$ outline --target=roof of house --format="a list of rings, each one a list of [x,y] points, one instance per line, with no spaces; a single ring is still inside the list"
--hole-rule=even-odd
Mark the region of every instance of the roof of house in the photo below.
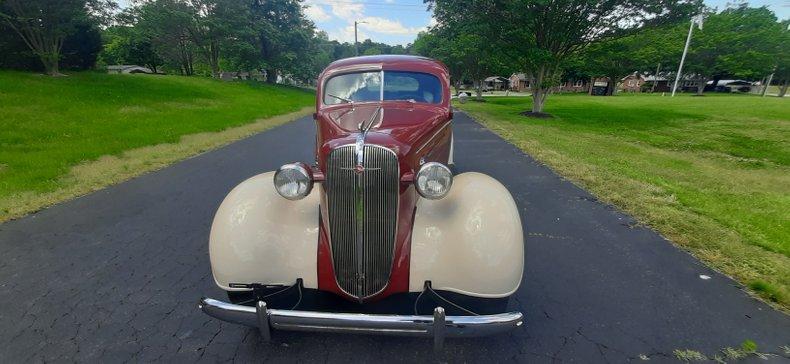
[[[650,76],[645,76],[644,79],[645,82],[667,81],[668,79],[665,77],[661,76],[649,75]]]
[[[492,76],[485,78],[484,82],[504,82],[508,80],[509,79],[499,76]]]
[[[155,73],[151,69],[142,66],[136,65],[112,65],[108,66],[106,70],[133,73],[131,72],[137,71],[136,73],[142,72],[145,73]]]
[[[645,77],[637,72],[635,72],[633,73],[628,75],[622,78],[621,81],[633,77],[641,79],[643,81],[647,81],[646,77]]]
[[[526,81],[527,79],[526,74],[524,73],[514,73],[509,77],[512,78],[515,76],[521,81]]]
[[[749,81],[743,80],[719,80],[716,86],[738,85],[752,85],[753,83]],[[707,84],[712,85],[713,85],[713,80],[707,82]]]
[[[133,68],[146,68],[138,65],[110,65],[106,67],[108,68],[106,69],[113,70],[123,70]]]

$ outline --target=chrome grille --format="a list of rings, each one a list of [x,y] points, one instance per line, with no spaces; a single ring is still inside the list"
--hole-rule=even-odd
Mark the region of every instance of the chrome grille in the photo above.
[[[379,292],[387,285],[391,269],[394,249],[399,182],[399,171],[397,157],[390,150],[376,146],[366,145],[364,151],[364,171],[359,174],[355,172],[355,146],[346,146],[335,149],[329,156],[325,186],[328,203],[330,243],[335,274],[339,286],[347,293],[355,297],[364,298]]]

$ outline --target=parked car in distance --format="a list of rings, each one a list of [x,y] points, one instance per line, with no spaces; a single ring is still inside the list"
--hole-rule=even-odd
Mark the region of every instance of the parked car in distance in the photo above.
[[[339,60],[329,65],[318,78],[315,118],[316,130],[315,161],[287,163],[275,171],[253,176],[235,187],[220,205],[212,224],[209,246],[211,266],[216,284],[228,293],[228,302],[203,297],[199,306],[205,313],[222,320],[259,328],[263,338],[269,339],[273,329],[421,336],[432,337],[438,349],[446,337],[469,337],[501,333],[522,325],[523,313],[508,310],[509,297],[520,287],[524,261],[523,234],[518,209],[509,191],[495,179],[477,172],[453,174],[453,133],[448,70],[442,63],[428,58],[409,56],[367,56]]]

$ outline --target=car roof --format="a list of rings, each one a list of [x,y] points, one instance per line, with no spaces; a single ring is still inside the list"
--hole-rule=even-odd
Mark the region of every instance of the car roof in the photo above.
[[[331,63],[326,67],[326,71],[338,68],[343,68],[361,65],[368,65],[375,64],[380,65],[384,68],[396,68],[400,65],[419,66],[423,66],[428,69],[439,67],[446,70],[446,66],[441,62],[427,57],[408,55],[371,55],[369,56],[363,56],[347,58],[338,60]]]

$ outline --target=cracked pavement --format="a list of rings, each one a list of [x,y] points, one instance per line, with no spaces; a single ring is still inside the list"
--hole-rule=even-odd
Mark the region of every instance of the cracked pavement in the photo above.
[[[242,180],[290,161],[311,161],[315,127],[311,118],[304,118],[160,170],[47,209],[0,226],[0,362],[140,362],[149,361],[320,362],[377,361],[392,362],[443,361],[614,362],[641,361],[640,355],[661,362],[673,359],[673,349],[694,349],[710,355],[727,346],[736,347],[747,338],[758,343],[758,351],[782,354],[781,345],[790,345],[790,318],[745,294],[736,282],[708,268],[649,229],[567,181],[459,112],[455,115],[456,162],[459,171],[481,171],[499,179],[510,189],[520,207],[527,247],[523,281],[510,306],[525,312],[525,326],[506,335],[477,339],[448,339],[444,354],[435,358],[430,339],[276,332],[272,343],[261,343],[258,331],[218,321],[198,312],[197,301],[202,295],[223,299],[225,295],[213,284],[208,257],[207,240],[212,217],[223,196]],[[772,361],[788,361],[787,357],[771,356]],[[702,274],[712,277],[709,281],[698,278]]]

